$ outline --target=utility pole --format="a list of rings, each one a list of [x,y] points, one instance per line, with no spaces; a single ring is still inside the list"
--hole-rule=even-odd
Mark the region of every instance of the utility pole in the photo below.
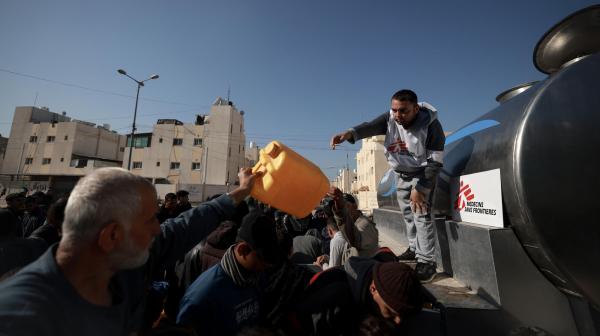
[[[204,129],[205,127],[205,131],[203,132],[203,136],[204,152],[203,165],[204,165],[203,169],[202,190],[202,200],[206,200],[205,194],[206,188],[207,167],[208,151],[208,128],[206,124],[205,123]]]

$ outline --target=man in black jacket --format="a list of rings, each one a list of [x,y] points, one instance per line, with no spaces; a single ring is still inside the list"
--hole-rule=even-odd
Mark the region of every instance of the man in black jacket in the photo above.
[[[427,103],[418,103],[417,95],[412,90],[400,90],[392,96],[390,110],[368,123],[361,124],[332,137],[331,148],[345,141],[352,143],[361,139],[377,135],[385,135],[385,154],[391,168],[397,173],[397,195],[399,204],[404,216],[409,247],[399,258],[405,261],[417,260],[416,270],[420,280],[424,282],[432,281],[436,274],[434,232],[434,228],[430,206],[438,174],[442,166],[445,137],[442,127],[437,118],[437,110]]]
[[[10,237],[14,238],[23,236],[22,219],[24,214],[25,206],[24,202],[26,197],[21,193],[10,193],[5,199],[7,206],[6,208],[0,209],[0,238],[6,238]]]

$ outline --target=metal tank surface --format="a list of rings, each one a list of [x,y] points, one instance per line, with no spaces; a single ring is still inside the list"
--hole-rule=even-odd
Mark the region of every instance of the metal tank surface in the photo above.
[[[600,207],[600,71],[600,5],[595,5],[574,13],[550,29],[537,44],[534,53],[534,63],[539,70],[550,75],[546,79],[536,83],[528,83],[506,91],[498,96],[499,106],[450,135],[446,140],[444,164],[434,199],[434,210],[437,214],[452,215],[450,183],[460,176],[500,168],[505,227],[513,229],[526,252],[541,271],[557,288],[568,294],[583,298],[600,311],[600,220],[595,211]],[[388,172],[379,185],[378,198],[381,207],[397,207],[393,172]]]

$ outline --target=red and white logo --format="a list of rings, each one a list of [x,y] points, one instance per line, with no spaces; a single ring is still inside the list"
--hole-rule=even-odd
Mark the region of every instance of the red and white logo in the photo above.
[[[402,152],[408,153],[408,149],[407,144],[403,141],[399,139],[396,140],[396,141],[392,143],[387,147],[387,151],[391,153]]]
[[[496,227],[504,227],[503,215],[500,170],[495,168],[494,170],[485,171],[461,176],[454,178],[451,182],[451,203],[454,220],[467,222]]]
[[[460,187],[459,191],[456,195],[456,200],[454,205],[454,209],[459,210],[461,210],[465,208],[467,200],[468,201],[472,201],[475,197],[469,184],[465,185],[463,181],[460,182]]]

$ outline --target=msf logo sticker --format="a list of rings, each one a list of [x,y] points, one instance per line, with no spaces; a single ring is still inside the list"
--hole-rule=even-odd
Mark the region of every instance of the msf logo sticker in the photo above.
[[[408,153],[408,148],[406,144],[406,143],[401,140],[397,139],[398,140],[390,144],[387,148],[388,152],[393,153],[399,152],[404,153]]]
[[[389,153],[398,153],[402,155],[410,155],[414,156],[414,153],[413,153],[409,151],[407,143],[402,140],[398,137],[396,137],[395,141],[390,144],[386,148]]]
[[[460,182],[460,187],[459,191],[456,196],[457,196],[454,206],[454,209],[459,210],[459,211],[464,209],[467,201],[471,201],[476,197],[473,193],[469,184],[464,185],[463,181]]]

